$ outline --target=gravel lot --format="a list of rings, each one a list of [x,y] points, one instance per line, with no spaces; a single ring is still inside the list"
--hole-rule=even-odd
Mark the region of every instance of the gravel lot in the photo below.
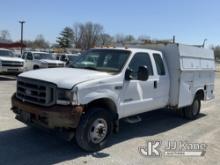
[[[28,165],[37,164],[35,165],[44,164],[110,164],[173,164],[178,165],[187,164],[214,164],[219,164],[220,160],[220,115],[219,111],[220,99],[220,75],[219,71],[216,75],[216,85],[215,94],[216,98],[214,101],[203,103],[200,118],[194,121],[189,121],[177,116],[173,113],[164,109],[146,113],[142,117],[142,122],[131,124],[120,122],[120,130],[119,134],[114,134],[110,140],[109,145],[107,148],[97,153],[89,154],[82,151],[73,143],[67,142],[54,134],[28,127],[14,119],[14,115],[10,110],[10,97],[15,91],[15,76],[0,76],[0,165],[15,164]],[[142,156],[138,151],[138,147],[145,146],[146,140],[153,140],[151,139],[165,142],[169,140],[186,141],[193,143],[205,143],[208,145],[205,156],[201,157],[185,157],[181,156],[177,157],[167,157],[163,156],[159,158],[151,158]]]

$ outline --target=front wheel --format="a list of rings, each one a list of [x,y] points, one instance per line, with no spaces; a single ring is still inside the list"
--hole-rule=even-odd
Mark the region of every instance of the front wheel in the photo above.
[[[193,120],[197,118],[199,116],[201,107],[201,100],[197,97],[196,96],[191,106],[187,107],[183,110],[185,110],[185,117],[188,119]]]
[[[79,147],[86,151],[92,152],[100,150],[105,147],[107,140],[109,137],[112,131],[112,124],[111,115],[107,110],[100,108],[92,108],[83,116],[82,117],[78,127],[77,126],[76,132],[76,136],[75,134],[76,141]]]

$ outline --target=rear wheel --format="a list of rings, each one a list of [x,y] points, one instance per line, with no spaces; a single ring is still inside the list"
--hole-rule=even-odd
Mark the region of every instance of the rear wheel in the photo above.
[[[35,64],[33,68],[34,70],[39,69],[39,66],[36,65]]]
[[[185,115],[186,118],[192,120],[196,119],[199,115],[201,106],[201,100],[197,97],[196,96],[191,106],[187,107],[184,109]]]
[[[111,114],[106,110],[102,108],[94,108],[92,109],[91,109],[83,116],[82,117],[78,127],[77,126],[76,133],[76,141],[80,148],[84,149],[83,150],[91,152],[92,151],[96,151],[100,150],[106,146],[107,139],[108,139],[112,131],[112,123]]]

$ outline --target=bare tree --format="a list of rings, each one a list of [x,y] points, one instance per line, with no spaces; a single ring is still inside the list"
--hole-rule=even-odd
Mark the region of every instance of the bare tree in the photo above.
[[[124,44],[125,39],[125,35],[123,34],[116,34],[114,38],[115,38],[115,42],[119,44]]]
[[[73,30],[72,28],[73,32],[73,43],[75,44],[75,48],[81,48],[83,34],[82,29],[83,31],[83,24],[79,23],[75,23],[73,26]]]
[[[105,33],[102,33],[100,36],[99,40],[100,44],[100,45],[104,46],[105,45],[109,45],[113,43],[113,36],[112,38],[109,34]]]
[[[135,37],[133,35],[129,34],[130,35],[126,35],[125,38],[125,42],[130,42],[135,41]]]
[[[24,43],[28,48],[33,48],[34,49],[39,48],[46,49],[44,48],[49,48],[49,42],[45,40],[43,35],[39,34],[41,35],[37,35],[36,39],[33,41],[29,40],[25,40]]]
[[[42,34],[41,34],[37,35],[37,36],[33,43],[36,48],[48,48],[49,47],[49,43],[47,42]]]
[[[216,61],[220,61],[220,46],[216,46],[216,47],[213,46],[212,48],[214,52],[215,58]]]
[[[10,34],[8,30],[2,30],[0,33],[0,41],[8,42],[12,40],[11,39]]]
[[[81,27],[82,37],[82,48],[84,49],[88,49],[95,46],[99,38],[100,34],[102,34],[103,30],[103,26],[99,24],[95,24],[91,22],[88,22],[84,24],[85,25]]]
[[[138,37],[138,41],[140,41],[151,40],[151,37],[145,35],[141,35]]]

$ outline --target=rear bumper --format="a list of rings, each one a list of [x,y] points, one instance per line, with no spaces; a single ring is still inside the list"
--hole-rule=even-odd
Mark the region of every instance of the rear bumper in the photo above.
[[[80,120],[80,118],[83,112],[83,108],[81,106],[77,106],[75,107],[70,105],[68,106],[55,105],[50,107],[44,107],[25,102],[23,102],[16,98],[15,93],[12,97],[12,108],[11,108],[16,115],[16,119],[23,122],[27,124],[34,124],[47,128],[51,129],[58,128],[64,128],[68,129],[71,128],[75,128],[77,127]]]

